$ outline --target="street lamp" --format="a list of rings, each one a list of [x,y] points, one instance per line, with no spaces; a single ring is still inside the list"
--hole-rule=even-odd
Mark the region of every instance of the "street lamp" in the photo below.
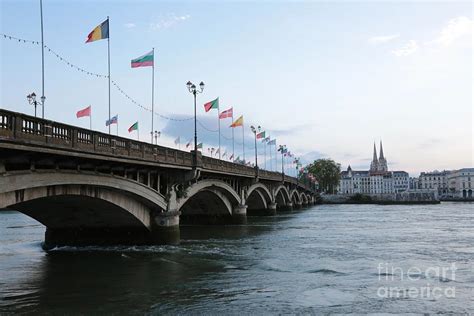
[[[44,103],[46,98],[45,96],[41,96],[41,102],[36,100],[36,95],[33,91],[31,94],[27,95],[27,99],[29,103],[29,104],[34,105],[35,111],[35,117],[37,117],[37,105],[41,105],[44,109]]]
[[[198,166],[197,165],[197,130],[196,109],[196,97],[198,93],[202,93],[204,89],[205,85],[203,81],[198,85],[200,86],[200,90],[198,90],[196,86],[190,81],[188,81],[186,85],[187,85],[188,91],[193,94],[194,98],[194,167]]]
[[[156,146],[158,144],[157,140],[159,136],[160,137],[161,136],[161,132],[159,132],[155,130],[154,132],[155,142]]]
[[[261,128],[261,126],[259,126],[256,128],[252,125],[250,128],[254,134],[255,148],[255,167],[258,169],[257,149],[257,132],[260,132]]]
[[[284,158],[284,153],[285,153],[287,149],[286,145],[279,145],[279,147],[278,151],[281,152],[282,158],[282,175],[284,178],[284,161],[283,156]]]

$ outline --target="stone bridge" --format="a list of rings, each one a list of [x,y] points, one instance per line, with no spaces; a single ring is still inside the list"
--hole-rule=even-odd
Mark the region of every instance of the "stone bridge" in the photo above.
[[[199,153],[187,152],[150,144],[54,122],[0,109],[0,209],[10,209],[19,211],[46,225],[45,243],[47,247],[58,245],[175,243],[179,241],[179,223],[236,224],[245,223],[247,215],[273,215],[277,212],[300,208],[314,203],[314,187],[280,173],[267,171],[204,156]]]

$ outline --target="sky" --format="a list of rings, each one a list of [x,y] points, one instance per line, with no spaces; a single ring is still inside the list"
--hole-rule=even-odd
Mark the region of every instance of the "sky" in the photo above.
[[[305,163],[321,158],[332,158],[346,168],[368,170],[372,154],[373,143],[382,140],[390,170],[404,170],[415,176],[422,171],[453,169],[474,166],[473,125],[473,6],[469,1],[156,1],[71,1],[43,0],[45,44],[68,61],[90,72],[107,74],[107,40],[84,44],[87,34],[110,15],[111,78],[132,98],[145,107],[151,108],[151,68],[130,68],[130,60],[155,48],[155,112],[170,118],[189,119],[193,114],[193,99],[186,87],[187,80],[197,83],[205,81],[204,93],[198,95],[198,136],[206,148],[218,146],[217,112],[204,112],[203,104],[219,96],[221,111],[233,106],[235,118],[244,114],[245,125],[244,132],[247,159],[253,156],[253,135],[249,126],[258,125],[280,144],[284,144]],[[108,115],[108,81],[76,70],[45,50],[45,118],[85,127],[89,127],[89,120],[75,118],[75,112],[91,104],[93,129],[106,132],[105,121]],[[33,107],[27,103],[26,95],[33,91],[41,95],[41,51],[38,45],[10,40],[1,36],[0,41],[0,108],[33,114]],[[40,41],[39,0],[0,0],[1,33],[24,39]],[[111,92],[112,115],[119,114],[119,135],[136,139],[136,133],[128,133],[127,128],[138,120],[141,140],[149,141],[152,115],[131,102],[112,85]],[[182,150],[193,135],[193,120],[177,121],[165,119],[155,115],[155,129],[162,132],[159,144],[175,147],[174,140],[180,136]],[[231,119],[221,120],[222,152],[232,153]],[[235,128],[235,156],[242,156],[242,128]],[[264,159],[264,146],[259,144],[259,159]]]

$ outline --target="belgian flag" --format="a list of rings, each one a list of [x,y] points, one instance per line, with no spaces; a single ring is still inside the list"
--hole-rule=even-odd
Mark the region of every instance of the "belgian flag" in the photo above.
[[[86,41],[86,43],[92,42],[98,40],[104,39],[108,39],[109,37],[109,19],[107,19],[95,28],[90,32]]]

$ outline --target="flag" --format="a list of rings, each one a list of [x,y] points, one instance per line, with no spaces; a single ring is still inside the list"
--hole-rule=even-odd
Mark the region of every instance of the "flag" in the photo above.
[[[199,143],[197,146],[197,149],[202,149],[203,147],[203,143]]]
[[[222,158],[226,157],[227,153],[226,151],[225,151],[222,156]]]
[[[109,37],[109,20],[107,19],[99,25],[92,30],[89,34],[87,39],[85,43],[93,42],[94,41],[104,39],[108,39]]]
[[[180,137],[178,136],[175,140],[174,142],[175,144],[176,145],[180,143]]]
[[[138,121],[136,122],[131,126],[128,128],[128,132],[131,132],[135,130],[138,130],[139,126],[138,128]]]
[[[207,112],[211,110],[212,109],[218,109],[219,107],[219,98],[217,98],[214,100],[204,104],[205,111]]]
[[[153,66],[154,64],[154,54],[153,50],[144,55],[137,58],[131,60],[131,67],[133,68],[142,67]]]
[[[244,122],[243,115],[241,116],[230,125],[231,128],[236,128],[234,127],[242,126]]]
[[[76,117],[79,118],[89,116],[91,115],[91,106],[89,106],[85,108],[81,110],[80,110],[76,113]]]
[[[216,155],[220,153],[220,149],[219,147],[216,151]]]
[[[231,106],[231,108],[220,113],[219,118],[219,119],[232,118],[233,114],[233,109]]]
[[[265,142],[269,142],[270,141],[270,137],[266,137],[264,140]]]
[[[234,156],[233,153],[229,158],[229,160],[232,160]]]
[[[113,124],[117,124],[118,122],[118,115],[115,115],[115,116],[111,118],[108,120],[106,120],[106,126],[112,125]]]
[[[270,141],[269,140],[268,145],[276,145],[276,139],[274,139]]]
[[[260,139],[265,138],[265,131],[258,133],[256,136],[257,139]]]
[[[186,148],[187,148],[191,145],[192,139],[186,144]]]

